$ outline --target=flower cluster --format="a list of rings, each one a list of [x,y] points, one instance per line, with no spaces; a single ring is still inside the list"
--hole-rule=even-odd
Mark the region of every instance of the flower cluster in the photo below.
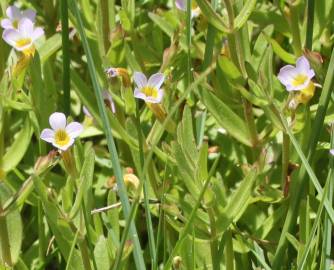
[[[311,80],[315,75],[314,70],[310,66],[309,62],[305,56],[300,56],[296,62],[296,66],[288,65],[281,68],[279,73],[277,77],[281,83],[285,86],[287,91],[291,92],[296,91],[298,92],[291,101],[290,105],[293,104],[291,107],[295,108],[299,103],[306,103],[313,97],[315,89],[316,84]]]
[[[4,41],[10,45],[18,51],[22,52],[26,55],[33,55],[35,49],[34,42],[39,38],[44,35],[44,30],[40,27],[35,27],[35,19],[36,15],[35,11],[29,9],[22,11],[16,6],[11,6],[6,9],[6,14],[8,18],[6,18],[1,21],[1,25],[4,30],[2,37],[3,37]]]

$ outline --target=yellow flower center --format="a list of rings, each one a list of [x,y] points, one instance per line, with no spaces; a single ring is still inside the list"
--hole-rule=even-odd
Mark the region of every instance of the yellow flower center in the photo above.
[[[311,81],[306,88],[301,90],[297,95],[297,101],[300,103],[306,104],[314,95],[315,91],[315,86],[313,82]]]
[[[308,78],[306,75],[302,74],[299,74],[293,78],[292,85],[294,86],[298,86],[304,84],[305,82]]]
[[[23,39],[19,39],[17,42],[16,40],[16,47],[18,48],[22,48],[31,43],[32,42],[31,38],[21,38]]]
[[[68,134],[65,130],[61,129],[60,129],[56,131],[55,136],[55,143],[60,146],[64,146],[68,144],[70,140],[70,138]]]
[[[142,88],[141,91],[142,92],[147,96],[155,98],[159,97],[158,96],[158,90],[154,87],[148,86],[146,86]]]

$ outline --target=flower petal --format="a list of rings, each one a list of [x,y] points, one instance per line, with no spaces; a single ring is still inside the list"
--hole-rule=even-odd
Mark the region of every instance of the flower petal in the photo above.
[[[32,33],[31,37],[33,41],[37,40],[39,38],[44,35],[44,31],[43,28],[39,27],[38,27],[34,29]]]
[[[14,28],[11,20],[9,19],[5,19],[1,20],[1,27],[5,29],[10,29]]]
[[[145,75],[143,73],[139,72],[134,72],[134,77],[133,77],[136,84],[138,88],[141,88],[147,85],[147,79]]]
[[[71,123],[67,125],[65,129],[69,136],[73,139],[74,139],[80,135],[83,131],[84,129],[82,125],[80,123],[76,122],[71,122]]]
[[[13,5],[14,6],[10,6],[6,9],[6,13],[7,15],[10,19],[15,20],[20,18],[21,12],[19,8],[17,6]]]
[[[330,149],[330,151],[329,151],[331,155],[333,155],[334,157],[334,149]]]
[[[23,11],[21,16],[23,17],[21,18],[27,18],[33,22],[33,23],[35,22],[36,12],[34,10],[30,9],[27,9]]]
[[[23,18],[19,21],[18,25],[18,29],[22,36],[27,37],[32,37],[34,30],[34,26],[33,22],[29,19],[25,18]]]
[[[69,142],[67,143],[69,144],[63,145],[62,146],[55,143],[55,142],[51,144],[54,146],[59,149],[63,151],[66,151],[72,144],[73,146],[74,140],[73,138],[70,138]]]
[[[157,74],[153,74],[149,79],[147,84],[150,86],[155,87],[153,88],[159,89],[163,83],[164,81],[164,74],[160,73],[155,73]]]
[[[306,72],[306,71],[310,70],[310,65],[308,59],[304,56],[302,56],[298,58],[296,62],[296,67],[298,70]]]
[[[141,99],[146,100],[146,95],[137,88],[135,88],[134,93],[134,97],[137,98]]]
[[[16,46],[16,41],[21,38],[21,34],[15,29],[6,29],[3,33],[3,35],[2,36],[5,42],[14,47]]]
[[[175,0],[175,5],[179,10],[186,11],[186,4],[185,0]]]
[[[54,112],[56,113],[51,114],[49,118],[49,123],[53,130],[64,129],[65,129],[66,125],[66,118],[64,114],[59,112]]]
[[[55,142],[54,141],[55,132],[52,130],[48,128],[44,129],[41,133],[40,138],[45,141],[51,143]]]
[[[87,110],[87,106],[86,108],[84,105],[82,109],[84,114],[89,117],[93,117],[92,116],[88,109]]]

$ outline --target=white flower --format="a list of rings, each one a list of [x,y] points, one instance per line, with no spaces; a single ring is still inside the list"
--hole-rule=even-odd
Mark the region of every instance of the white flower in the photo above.
[[[72,122],[67,125],[66,118],[63,113],[56,112],[51,114],[49,118],[49,122],[52,129],[47,128],[42,131],[40,138],[45,141],[50,143],[54,146],[63,151],[66,151],[74,142],[75,138],[79,136],[83,131],[83,127],[80,123],[76,122]]]
[[[22,11],[17,7],[14,4],[13,6],[9,6],[6,11],[6,14],[8,18],[3,19],[1,22],[1,27],[5,29],[16,29],[18,26],[20,20],[24,18],[29,19],[33,24],[35,21],[36,13],[34,10],[28,9]]]
[[[163,89],[160,89],[160,88],[164,81],[164,76],[162,73],[158,73],[154,74],[150,77],[148,81],[146,77],[143,73],[139,72],[135,72],[134,75],[134,80],[137,86],[134,91],[134,96],[137,98],[142,99],[149,103],[160,103],[162,99],[164,94]]]
[[[28,51],[33,48],[34,44],[35,41],[44,34],[44,30],[40,27],[34,27],[34,26],[33,22],[29,19],[24,18],[19,21],[18,28],[16,29],[5,29],[2,36],[5,41],[14,48],[19,51]]]
[[[277,76],[281,83],[286,87],[287,91],[299,91],[304,89],[307,88],[311,81],[311,80],[315,75],[314,70],[310,68],[310,64],[305,56],[302,56],[297,59],[296,63],[296,67],[295,67],[291,65],[287,65],[280,69],[278,76]]]
[[[200,14],[200,8],[199,8],[194,0],[192,0],[191,17],[192,18],[198,17]],[[180,10],[186,12],[187,8],[187,0],[175,0],[175,6]]]

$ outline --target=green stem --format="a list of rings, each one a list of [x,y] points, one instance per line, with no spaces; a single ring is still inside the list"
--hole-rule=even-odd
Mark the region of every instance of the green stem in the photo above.
[[[156,251],[154,234],[152,222],[151,215],[149,207],[149,202],[148,185],[147,178],[143,171],[144,159],[143,143],[144,144],[143,136],[140,123],[140,114],[139,109],[138,102],[136,102],[136,125],[138,136],[139,150],[140,166],[139,175],[142,182],[143,180],[144,202],[146,217],[146,222],[147,226],[149,243],[149,247],[152,263],[152,265],[156,265]]]
[[[290,142],[288,134],[287,135],[284,131],[283,133],[283,137],[282,150],[282,190],[286,191],[285,190],[285,185],[287,184],[287,180],[289,163],[289,154]]]
[[[234,262],[233,257],[234,259],[233,248],[232,235],[231,230],[227,230],[226,233],[226,238],[225,257],[225,261],[226,269],[231,270],[235,269],[234,268]]]
[[[212,268],[214,270],[218,270],[220,269],[220,265],[218,251],[218,243],[216,225],[215,218],[215,214],[212,208],[208,208],[208,212],[210,223],[211,236],[210,245],[211,252]]]
[[[83,239],[84,240],[80,241],[79,245],[83,261],[84,267],[85,270],[92,270],[91,267],[89,258],[90,258],[88,250],[86,241]]]
[[[306,30],[307,28],[306,36],[306,40],[305,47],[310,50],[312,50],[313,34],[314,15],[314,0],[308,0],[307,3],[307,25]]]
[[[68,15],[68,9],[67,0],[61,0],[60,4],[61,6],[61,15],[62,37],[62,42],[63,64],[63,80],[64,102],[64,111],[67,116],[70,112],[70,63],[69,42],[69,36]]]
[[[299,22],[298,5],[291,4],[290,7],[290,13],[287,17],[289,22],[292,34],[292,40],[293,44],[292,44],[296,55],[298,56],[302,55],[302,45],[300,35]]]
[[[287,243],[286,238],[286,233],[290,231],[295,223],[298,215],[297,215],[305,184],[308,178],[306,174],[306,167],[303,166],[294,184],[295,188],[289,204],[289,208],[281,234],[281,235],[273,261],[273,269],[278,269],[282,267],[281,263],[283,259]],[[319,102],[318,107],[313,126],[312,127],[312,132],[309,141],[307,160],[308,161],[312,162],[312,158],[315,151],[316,147],[324,121],[328,105],[332,91],[333,87],[332,88],[334,77],[333,78],[334,68],[334,49],[333,49],[322,92]]]
[[[77,20],[78,28],[85,52],[87,57],[88,67],[94,90],[98,105],[98,107],[102,122],[104,131],[106,135],[107,140],[107,144],[111,160],[116,178],[117,186],[119,190],[119,194],[123,209],[125,218],[129,221],[130,213],[130,206],[128,197],[123,178],[121,166],[119,160],[115,143],[112,133],[112,131],[104,103],[102,95],[102,91],[99,83],[92,54],[84,29],[83,23],[76,1],[71,0],[71,9]],[[131,221],[129,230],[134,246],[134,258],[137,269],[146,269],[142,251],[138,237],[137,230],[133,221]]]
[[[187,52],[187,77],[186,83],[187,81],[186,87],[188,87],[190,85],[191,81],[191,67],[192,69],[191,60],[191,31],[192,27],[191,16],[191,12],[192,0],[187,0],[187,13],[186,11],[187,17],[186,15],[187,19],[186,26],[187,24],[186,30],[186,34]]]

